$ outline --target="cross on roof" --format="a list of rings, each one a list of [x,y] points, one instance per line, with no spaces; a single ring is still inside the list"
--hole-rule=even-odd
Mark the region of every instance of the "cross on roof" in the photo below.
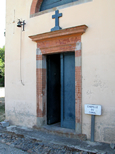
[[[59,17],[62,17],[62,13],[59,13],[59,10],[56,10],[55,13],[55,15],[52,15],[52,19],[56,18],[55,19],[55,27],[50,30],[52,31],[63,29],[59,26]]]

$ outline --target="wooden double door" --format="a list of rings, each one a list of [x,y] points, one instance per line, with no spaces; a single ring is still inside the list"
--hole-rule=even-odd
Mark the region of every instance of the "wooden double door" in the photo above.
[[[49,125],[60,122],[61,123],[61,127],[73,129],[75,129],[75,53],[73,52],[68,52],[66,53],[56,54],[48,55],[47,58],[47,124]]]

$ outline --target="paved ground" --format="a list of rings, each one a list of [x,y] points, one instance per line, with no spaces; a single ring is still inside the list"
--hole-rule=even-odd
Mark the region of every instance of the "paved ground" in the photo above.
[[[29,138],[27,137],[22,136],[24,135],[17,135],[13,133],[9,133],[5,132],[6,133],[1,133],[0,136],[0,142],[5,144],[9,146],[8,149],[10,146],[11,151],[13,151],[13,148],[16,148],[20,149],[29,153],[36,154],[83,154],[80,152],[84,152],[83,151],[72,148],[70,148],[66,146],[56,144],[45,141],[38,140]],[[1,153],[3,149],[4,150],[2,147],[1,151]],[[2,145],[3,147],[3,144]],[[15,152],[15,149],[14,150]]]
[[[27,152],[25,152],[19,149],[9,146],[5,144],[0,143],[0,154],[27,154]]]
[[[101,143],[97,142],[83,141],[76,139],[72,139],[65,137],[61,137],[57,135],[53,134],[50,134],[39,130],[39,131],[22,127],[18,127],[14,126],[7,127],[7,129],[0,126],[0,142],[5,144],[9,145],[9,148],[13,148],[11,147],[17,148],[29,153],[34,154],[115,154],[115,150],[111,149],[109,144]],[[3,151],[4,153],[4,149],[2,149]],[[5,153],[7,154],[7,152]]]

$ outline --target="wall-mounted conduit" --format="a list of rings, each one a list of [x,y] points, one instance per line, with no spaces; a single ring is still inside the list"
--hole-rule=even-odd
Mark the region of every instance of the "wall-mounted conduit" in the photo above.
[[[22,50],[22,26],[21,28],[20,31],[21,29],[20,36],[20,80],[22,85],[24,86],[25,85],[22,79],[22,64],[21,66],[22,62],[21,60],[22,56],[22,52],[21,54]]]

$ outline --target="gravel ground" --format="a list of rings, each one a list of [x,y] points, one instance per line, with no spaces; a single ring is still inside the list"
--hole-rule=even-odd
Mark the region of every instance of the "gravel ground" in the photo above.
[[[0,133],[0,154],[16,154],[14,153],[19,154],[17,153],[21,154],[23,153],[40,154],[92,154],[94,153],[84,152],[80,150],[77,150],[73,148],[69,148],[65,146],[57,145],[52,143],[44,142],[33,139],[28,138],[24,138],[22,134],[22,137],[20,134],[19,136],[13,133]],[[24,151],[21,151],[22,149]],[[19,150],[20,148],[21,150]],[[16,148],[18,149],[15,149]]]
[[[19,149],[17,149],[13,147],[9,146],[5,144],[0,143],[0,154],[27,154],[27,152],[25,152]]]
[[[97,143],[93,142],[93,143],[89,141],[89,143],[82,141],[78,141],[71,139],[61,137],[50,134],[45,134],[42,132],[34,131],[36,130],[31,131],[26,128],[26,130],[24,129],[25,128],[21,129],[18,127],[10,127],[13,129],[8,129],[12,132],[7,131],[7,129],[1,126],[0,127],[0,154],[10,154],[10,153],[14,154],[14,153],[18,154],[22,153],[39,154],[115,154],[115,150],[109,146],[111,145],[109,144],[101,143]],[[68,146],[68,143],[71,143],[71,146]],[[63,142],[64,142],[64,144],[60,144]],[[76,148],[76,145],[80,145],[78,146]],[[39,135],[37,134],[40,133]],[[6,144],[6,148],[5,146]]]

